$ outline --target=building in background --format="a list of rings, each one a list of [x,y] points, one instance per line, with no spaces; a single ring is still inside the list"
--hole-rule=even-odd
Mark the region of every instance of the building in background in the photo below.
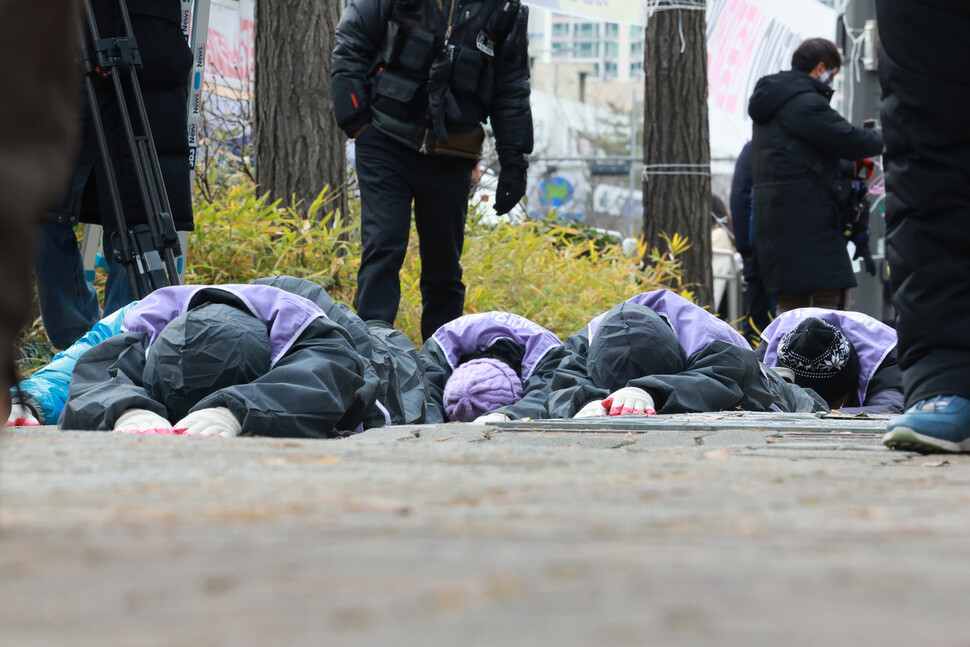
[[[603,106],[611,104],[629,111],[635,100],[642,98],[644,29],[641,25],[623,24],[572,16],[533,6],[530,10],[530,56],[532,63],[534,89],[562,98]]]

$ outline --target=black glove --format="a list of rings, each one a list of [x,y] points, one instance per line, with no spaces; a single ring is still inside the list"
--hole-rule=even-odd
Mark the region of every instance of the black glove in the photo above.
[[[876,266],[867,242],[860,244],[857,241],[856,246],[856,250],[852,260],[863,258],[866,270],[871,276],[876,276]]]
[[[526,193],[526,178],[527,164],[523,162],[513,162],[508,164],[501,164],[501,169],[497,186],[494,208],[498,215],[504,215],[511,211],[519,202]]]

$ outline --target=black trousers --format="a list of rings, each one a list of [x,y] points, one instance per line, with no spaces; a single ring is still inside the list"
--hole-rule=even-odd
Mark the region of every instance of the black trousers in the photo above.
[[[399,273],[406,255],[411,223],[412,201],[422,266],[420,284],[422,299],[421,334],[425,341],[442,325],[463,315],[465,289],[460,262],[474,160],[447,156],[424,155],[393,140],[370,125],[362,131],[356,141],[356,167],[361,196],[361,216],[362,256],[358,277],[356,303],[359,316],[365,320],[381,320],[393,324],[398,311],[401,293]]]
[[[743,334],[748,341],[753,343],[760,338],[760,334],[770,323],[774,314],[774,308],[772,302],[772,298],[768,293],[760,277],[756,276],[745,280],[743,288],[743,297],[744,319],[741,326]]]
[[[899,359],[907,405],[932,396],[954,394],[970,399],[970,181],[970,39],[970,4],[963,0],[876,0],[882,46],[878,69],[883,90],[882,118],[885,141],[887,244],[899,336]]]

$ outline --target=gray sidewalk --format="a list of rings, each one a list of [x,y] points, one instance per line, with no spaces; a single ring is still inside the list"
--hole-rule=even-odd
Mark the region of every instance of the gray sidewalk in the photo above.
[[[50,428],[12,430],[0,442],[0,645],[500,645],[968,645],[970,629],[962,619],[970,584],[970,458],[889,452],[878,443],[885,420],[725,414],[595,422],[555,421],[526,424],[401,427],[373,430],[347,440],[212,439],[59,432]]]

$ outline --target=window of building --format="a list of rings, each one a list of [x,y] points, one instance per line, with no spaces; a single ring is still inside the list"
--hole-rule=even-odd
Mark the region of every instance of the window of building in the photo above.
[[[604,27],[604,37],[609,39],[610,38],[618,38],[619,34],[619,25],[615,23],[607,23]]]
[[[617,78],[618,74],[618,68],[616,62],[606,62],[604,65],[604,79],[613,79]]]
[[[616,42],[605,42],[605,53],[606,57],[610,58],[614,58],[618,57],[619,53],[619,44]]]
[[[640,60],[639,62],[632,63],[630,67],[631,71],[631,76],[643,75],[643,64]]]
[[[574,37],[580,39],[599,39],[599,25],[595,23],[583,22],[574,24]]]
[[[598,57],[599,53],[599,43],[593,42],[583,42],[577,44],[575,51],[576,51],[576,56],[583,58]]]
[[[564,37],[568,36],[569,32],[569,25],[566,23],[554,23],[552,26],[552,37]]]

